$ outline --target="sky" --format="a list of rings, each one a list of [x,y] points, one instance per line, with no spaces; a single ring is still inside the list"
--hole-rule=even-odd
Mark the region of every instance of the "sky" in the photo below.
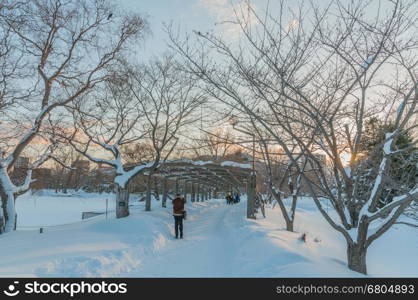
[[[195,30],[205,32],[211,29],[220,30],[233,38],[238,33],[233,24],[218,24],[221,22],[227,20],[233,15],[233,6],[230,4],[238,1],[224,0],[120,0],[121,6],[131,11],[137,12],[147,17],[150,26],[151,34],[146,39],[141,52],[145,58],[160,54],[168,50],[166,43],[167,38],[163,28],[163,23],[167,23],[173,22],[176,26],[180,25],[182,30],[190,31]],[[255,5],[264,5],[266,0],[253,1]]]
[[[181,32],[190,32],[193,30],[204,32],[214,29],[215,31],[219,32],[230,41],[239,38],[240,33],[236,25],[221,22],[233,19],[234,12],[233,9],[237,7],[240,0],[112,0],[128,11],[135,12],[145,16],[149,23],[151,34],[147,35],[138,52],[136,53],[139,61],[144,62],[153,56],[157,56],[169,50],[166,44],[167,38],[166,34],[163,29],[163,23],[167,23],[174,22],[175,26],[180,25]],[[251,3],[259,13],[263,11],[269,3],[271,12],[273,16],[278,14],[277,4],[279,0],[251,0]],[[295,10],[299,3],[303,4],[305,8],[309,6],[309,0],[287,0],[285,6],[285,14],[288,18],[289,26],[295,25],[289,13],[289,9]],[[372,4],[369,8],[370,13],[375,13],[380,2],[379,0],[373,0]],[[318,1],[314,4],[325,5],[327,1]],[[388,4],[385,4],[383,10],[387,13]]]
[[[166,41],[166,35],[163,29],[163,24],[173,22],[189,29],[201,30],[199,28],[207,28],[214,24],[214,17],[205,6],[206,1],[198,0],[120,0],[122,6],[126,8],[130,11],[138,12],[142,15],[146,16],[150,26],[151,34],[147,36],[144,42],[143,49],[139,52],[147,57],[160,54],[167,50]],[[213,0],[219,2],[224,0]]]
[[[150,26],[151,34],[147,36],[139,52],[141,55],[140,60],[146,60],[154,55],[156,56],[168,50],[166,43],[167,37],[163,29],[163,24],[173,22],[175,26],[180,25],[181,32],[190,32],[193,30],[204,32],[210,31],[212,28],[216,32],[220,32],[228,38],[233,40],[239,38],[239,31],[236,25],[224,22],[233,19],[234,11],[242,0],[113,0],[129,11],[140,13],[141,15],[146,16]],[[251,4],[261,16],[268,5],[269,10],[274,16],[278,10],[278,0],[251,0]],[[300,2],[305,9],[309,6],[310,0],[290,0],[285,2],[285,17],[288,18],[289,26],[294,26],[290,11],[296,12]],[[386,13],[390,12],[389,5],[387,1],[373,0],[369,3],[368,12],[374,14],[379,8]],[[314,2],[315,5],[326,6],[329,1],[320,1]]]
[[[238,26],[224,21],[234,19],[234,9],[237,9],[243,0],[115,0],[124,8],[130,11],[139,13],[147,18],[151,32],[146,38],[143,44],[138,51],[138,60],[145,61],[153,56],[157,56],[169,50],[167,43],[167,36],[163,29],[163,23],[168,24],[172,21],[175,26],[180,25],[180,33],[195,31],[207,32],[213,29],[216,32],[221,33],[228,42],[239,39],[240,33]],[[284,17],[288,23],[288,28],[293,28],[298,25],[297,21],[292,17],[292,12],[297,14],[299,4],[302,4],[303,8],[309,10],[310,4],[310,0],[287,0],[284,4]],[[269,11],[273,16],[279,16],[279,11],[278,6],[279,0],[251,0],[251,4],[261,16],[268,5]],[[380,9],[384,14],[391,13],[391,6],[387,1],[371,0],[366,12],[373,16]],[[319,0],[312,3],[322,8],[326,7],[329,1]],[[255,24],[254,20],[250,20]]]

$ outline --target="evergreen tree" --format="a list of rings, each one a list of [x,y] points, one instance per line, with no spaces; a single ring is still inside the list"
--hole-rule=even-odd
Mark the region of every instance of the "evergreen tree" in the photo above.
[[[416,185],[418,180],[418,150],[410,133],[406,132],[398,136],[395,145],[396,149],[391,149],[400,152],[393,155],[391,161],[389,170],[386,175],[389,183],[381,196],[381,206],[391,202],[393,198]],[[377,175],[378,165],[381,160],[383,155],[382,146],[386,138],[386,133],[394,131],[394,125],[390,123],[386,124],[377,118],[373,117],[366,122],[360,150],[361,154],[358,162],[361,166],[358,170],[358,176],[361,176],[361,180],[363,184],[363,190],[357,192],[367,197],[370,187],[368,183],[375,179]]]

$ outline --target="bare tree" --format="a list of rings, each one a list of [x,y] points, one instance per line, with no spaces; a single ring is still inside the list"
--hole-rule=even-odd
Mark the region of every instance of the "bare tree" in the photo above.
[[[66,192],[68,185],[68,179],[69,175],[73,170],[71,166],[77,158],[74,157],[75,151],[72,151],[72,148],[64,147],[63,145],[59,145],[57,149],[56,148],[53,155],[51,158],[54,160],[52,164],[52,182],[53,188],[55,192],[62,191]]]
[[[108,81],[106,87],[95,94],[92,101],[81,102],[85,105],[75,107],[74,116],[76,121],[74,134],[67,139],[76,150],[91,161],[109,166],[115,169],[116,173],[114,181],[116,188],[116,214],[118,218],[129,216],[129,196],[128,183],[139,174],[152,174],[152,171],[169,158],[178,141],[178,136],[183,128],[195,120],[192,113],[203,99],[201,93],[195,91],[195,86],[192,79],[186,74],[180,74],[173,57],[167,56],[162,59],[155,59],[148,64],[135,67],[125,66],[115,73],[114,79]],[[146,210],[151,210],[151,203],[147,198]]]
[[[228,130],[219,128],[211,132],[203,132],[199,138],[194,138],[191,146],[186,149],[191,150],[195,157],[200,158],[204,157],[204,158],[216,161],[219,161],[234,153],[237,149],[234,135]]]
[[[13,104],[2,108],[2,126],[9,129],[7,135],[2,137],[2,157],[0,161],[0,183],[5,222],[4,231],[13,230],[15,223],[15,198],[17,194],[29,188],[31,174],[28,172],[24,185],[14,186],[9,175],[18,158],[27,150],[29,145],[35,144],[47,120],[56,117],[62,113],[64,107],[70,104],[93,89],[101,82],[107,78],[107,70],[121,51],[125,48],[127,41],[142,34],[145,24],[143,19],[135,14],[127,15],[105,1],[93,0],[81,0],[61,1],[37,0],[25,1],[2,1],[0,12],[0,23],[9,36],[8,40],[13,47],[12,51],[6,59],[12,63],[19,62],[19,76],[8,77],[3,85],[19,87],[22,98],[17,94],[13,94],[8,98],[13,100]],[[37,166],[49,157],[50,147],[46,146],[47,152],[34,160]],[[115,18],[109,18],[110,12],[114,12]]]
[[[269,193],[273,196],[279,207],[286,224],[286,230],[293,232],[298,196],[301,190],[301,186],[302,176],[305,171],[307,163],[306,156],[300,153],[295,156],[294,160],[277,160],[277,153],[272,153],[269,146],[268,140],[264,137],[260,137],[260,147],[266,167],[267,183]],[[288,190],[292,198],[289,211],[284,201],[286,194],[283,190],[284,184],[287,184]],[[277,175],[273,172],[274,166],[279,167],[280,177],[276,178]],[[300,168],[296,168],[293,164],[302,164]],[[280,152],[280,156],[284,155]]]
[[[254,150],[254,155],[256,160],[262,163],[264,171],[259,168],[257,177],[261,178],[261,183],[267,187],[267,198],[273,197],[275,201],[279,206],[288,231],[293,231],[298,197],[301,191],[302,173],[305,172],[308,161],[304,154],[295,152],[298,148],[297,145],[290,145],[291,141],[287,141],[292,154],[293,160],[289,160],[286,155],[280,148],[276,147],[277,143],[273,137],[250,116],[247,120],[233,116],[230,121],[234,129],[244,134],[244,138],[238,141],[249,153]],[[285,201],[288,194],[292,197],[290,209],[286,208]],[[253,149],[248,149],[244,144],[253,143]],[[296,168],[294,164],[299,164],[300,168]],[[258,186],[258,191],[262,188]]]
[[[183,56],[186,68],[202,81],[202,86],[211,96],[232,107],[244,116],[249,116],[272,137],[307,183],[319,211],[331,226],[343,235],[347,243],[348,268],[366,274],[366,256],[368,247],[392,226],[403,211],[418,195],[418,185],[401,187],[404,192],[385,205],[378,206],[383,187],[393,188],[393,180],[388,170],[394,155],[405,150],[396,148],[396,141],[403,133],[416,130],[417,99],[418,95],[417,76],[418,57],[417,53],[418,39],[414,33],[417,25],[417,1],[386,1],[376,10],[369,9],[370,2],[354,2],[347,4],[342,1],[329,2],[321,9],[312,4],[308,11],[301,6],[296,13],[284,11],[284,0],[279,4],[278,15],[272,15],[268,7],[264,14],[259,14],[248,1],[243,10],[236,10],[234,22],[241,30],[243,38],[240,45],[232,45],[214,34],[196,32],[198,47],[193,47],[186,41],[168,27],[172,47]],[[359,172],[364,165],[356,162],[363,136],[363,127],[366,119],[377,114],[392,123],[391,130],[370,155],[379,161],[372,169],[373,175],[368,183],[360,182]],[[298,152],[303,153],[319,181],[315,181],[304,173],[294,157],[292,146],[296,144]],[[334,209],[330,214],[323,208],[322,197],[328,198]],[[348,150],[351,156],[350,162],[345,166],[341,155]],[[367,193],[357,192],[368,186]],[[249,15],[258,22],[249,22]],[[221,54],[222,62],[215,60]],[[326,155],[326,161],[319,158]]]
[[[0,113],[4,113],[5,108],[11,105],[19,98],[23,98],[25,95],[19,91],[13,79],[22,75],[23,75],[20,71],[24,64],[22,61],[20,56],[14,54],[14,50],[16,46],[13,36],[12,28],[7,24],[2,24],[0,31]],[[12,9],[18,4],[15,3],[2,3],[0,6],[0,14],[7,10]]]

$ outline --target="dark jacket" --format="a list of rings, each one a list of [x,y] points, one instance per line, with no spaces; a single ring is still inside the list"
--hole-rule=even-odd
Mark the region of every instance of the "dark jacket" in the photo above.
[[[186,202],[187,201],[183,198],[178,197],[172,200],[173,208],[173,215],[177,215],[179,216],[183,215],[184,209],[184,205]]]

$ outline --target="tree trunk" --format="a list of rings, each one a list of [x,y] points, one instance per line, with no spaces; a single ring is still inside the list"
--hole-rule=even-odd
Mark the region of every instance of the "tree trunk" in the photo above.
[[[129,192],[128,188],[123,188],[118,185],[117,187],[116,194],[116,216],[117,218],[121,218],[129,216]]]
[[[354,244],[348,243],[347,251],[347,255],[348,267],[352,270],[363,274],[367,274],[366,260],[367,248],[366,248],[355,243]]]
[[[294,231],[294,223],[296,208],[297,197],[292,199],[292,203],[290,215],[290,217],[288,213],[285,205],[284,204],[280,193],[275,192],[275,190],[271,187],[270,186],[270,191],[272,196],[274,197],[278,204],[282,214],[284,221],[285,219],[286,226],[286,230],[292,232]]]
[[[293,221],[289,220],[285,218],[286,224],[286,230],[290,232],[293,232],[294,230],[294,225]]]
[[[165,177],[163,180],[163,192],[162,203],[162,207],[166,207],[166,205],[168,194],[167,184],[167,180]]]
[[[0,181],[0,234],[4,232],[5,228],[5,208],[4,204],[7,203],[4,201],[6,201],[3,187],[2,186]]]
[[[255,174],[251,173],[249,177],[249,181],[247,185],[247,218],[252,219],[256,219],[255,214],[255,202],[256,190],[255,192],[256,184],[256,179]]]
[[[8,232],[12,231],[16,229],[16,219],[17,215],[15,209],[15,198],[13,192],[9,191],[5,191],[4,194],[5,195],[3,199],[2,199],[4,210],[3,208],[4,218],[4,232]]]
[[[154,179],[154,193],[157,201],[161,200],[160,199],[159,187],[158,183],[158,179],[156,176]]]
[[[183,193],[184,198],[187,202],[187,191],[188,193],[187,188],[187,181],[184,182]]]
[[[196,196],[196,184],[192,182],[191,185],[191,202],[195,202]]]
[[[297,194],[293,193],[292,198],[292,203],[290,211],[288,218],[285,218],[286,222],[286,230],[289,231],[293,232],[294,230],[294,222],[296,210],[296,207],[298,198]]]
[[[145,211],[151,211],[151,185],[152,181],[151,176],[149,176],[147,184],[146,197],[145,207]]]
[[[0,185],[0,194],[2,202],[3,218],[3,229],[0,229],[0,231],[7,232],[12,231],[16,229],[16,218],[15,201],[15,197],[13,189],[13,185],[7,172],[4,168],[0,168],[0,176],[1,180]]]
[[[175,184],[175,192],[176,196],[175,194],[176,197],[179,192],[179,181],[180,180],[176,179]]]

